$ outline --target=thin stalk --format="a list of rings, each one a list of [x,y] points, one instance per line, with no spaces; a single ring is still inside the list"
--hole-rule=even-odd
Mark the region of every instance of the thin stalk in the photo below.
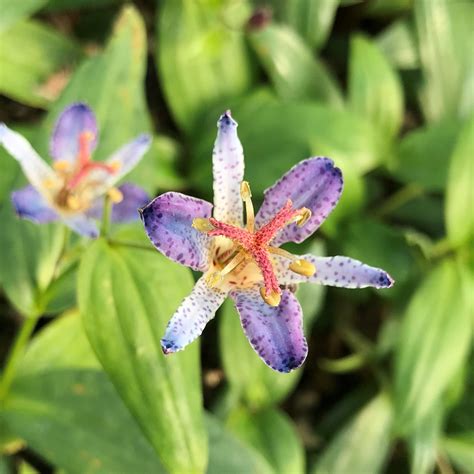
[[[23,355],[25,346],[26,346],[35,327],[39,316],[31,317],[24,320],[23,324],[16,337],[13,345],[8,355],[6,364],[0,379],[0,404],[4,401],[9,391],[18,365]]]
[[[423,195],[424,191],[422,187],[416,184],[410,184],[405,186],[398,191],[391,195],[381,206],[374,210],[372,214],[376,217],[384,217],[388,215],[408,202],[414,199]]]
[[[106,237],[108,236],[110,228],[110,224],[112,207],[112,202],[109,196],[107,194],[104,199],[104,205],[102,219],[101,228],[100,232],[101,236]]]

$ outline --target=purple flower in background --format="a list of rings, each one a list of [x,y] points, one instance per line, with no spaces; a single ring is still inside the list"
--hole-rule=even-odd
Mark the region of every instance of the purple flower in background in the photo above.
[[[386,272],[347,257],[319,257],[311,255],[293,255],[279,247],[287,242],[302,242],[318,228],[335,206],[341,194],[343,183],[341,171],[327,158],[310,158],[299,163],[264,193],[264,201],[258,213],[254,214],[249,184],[243,180],[244,170],[243,150],[237,135],[237,124],[231,117],[230,112],[225,112],[218,121],[218,133],[213,153],[214,207],[206,201],[173,192],[162,194],[140,210],[147,234],[156,248],[170,259],[204,273],[189,296],[184,300],[171,319],[161,342],[164,354],[180,351],[198,337],[228,295],[232,298],[239,313],[243,329],[251,345],[267,365],[280,372],[288,372],[301,366],[307,355],[307,345],[303,330],[301,306],[289,286],[302,282],[307,282],[349,288],[361,288],[366,287],[385,288],[393,286],[393,280]],[[245,226],[243,220],[244,204],[246,213]]]
[[[148,200],[147,194],[140,188],[132,184],[124,184],[116,189],[115,184],[135,167],[151,144],[151,137],[146,134],[141,135],[131,142],[123,146],[104,162],[92,162],[91,155],[98,143],[98,131],[95,116],[86,104],[76,103],[65,109],[57,121],[50,143],[50,152],[54,162],[53,168],[43,161],[24,137],[8,128],[5,124],[0,124],[0,142],[19,163],[31,185],[12,193],[12,201],[18,215],[38,223],[43,223],[60,220],[79,234],[94,238],[99,235],[95,219],[100,216],[103,206],[103,198],[107,193],[114,204],[112,210],[112,220],[125,221],[133,219],[136,215],[136,209],[144,205]]]

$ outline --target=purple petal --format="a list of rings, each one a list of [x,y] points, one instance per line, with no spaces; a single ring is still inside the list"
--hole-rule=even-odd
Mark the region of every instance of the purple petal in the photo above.
[[[309,261],[315,265],[316,273],[310,277],[305,277],[290,271],[287,266],[283,269],[279,264],[275,266],[279,283],[284,285],[293,283],[308,282],[331,286],[349,288],[363,288],[367,287],[384,288],[389,288],[394,285],[394,281],[388,273],[381,269],[367,265],[357,260],[345,256],[323,257],[318,257],[310,255],[304,255],[299,258]]]
[[[176,352],[183,349],[190,343],[199,337],[207,323],[214,317],[216,311],[221,306],[227,294],[215,288],[210,288],[206,282],[203,276],[195,285],[191,293],[181,304],[169,322],[164,336],[161,341],[162,350],[166,354]]]
[[[54,160],[65,160],[71,162],[75,162],[77,158],[79,150],[79,137],[82,133],[89,132],[93,135],[93,139],[90,143],[90,153],[96,148],[98,132],[96,119],[91,109],[86,105],[82,103],[76,103],[66,108],[59,117],[53,132],[50,144],[50,153]]]
[[[76,215],[65,216],[61,216],[61,220],[69,227],[74,231],[79,234],[86,237],[94,239],[99,236],[99,231],[95,222],[95,221],[84,214],[74,214]]]
[[[278,307],[269,306],[263,301],[258,291],[254,290],[241,290],[231,292],[230,296],[234,299],[235,304],[240,316],[242,326],[250,344],[268,366],[280,372],[289,372],[301,366],[307,355],[308,349],[306,340],[303,332],[302,313],[301,307],[295,296],[288,290],[283,291],[281,301]]]
[[[112,209],[111,220],[114,222],[126,222],[138,219],[139,214],[138,210],[147,204],[150,200],[149,195],[140,187],[131,183],[125,183],[118,187],[123,196],[122,201],[113,205]],[[100,219],[103,213],[104,199],[103,197],[96,199],[93,206],[87,211],[87,216]]]
[[[167,257],[179,263],[190,267],[195,270],[206,271],[209,264],[208,255],[211,239],[206,235],[198,231],[192,227],[193,219],[197,217],[207,218],[211,216],[212,206],[209,202],[174,192],[168,192],[157,197],[140,211],[147,235],[155,247]]]
[[[300,243],[312,234],[323,222],[336,205],[342,192],[343,183],[342,174],[339,168],[335,167],[333,161],[327,158],[316,157],[305,160],[299,163],[290,170],[274,185],[265,191],[263,203],[256,217],[256,225],[260,226],[272,219],[277,212],[284,206],[288,199],[291,199],[295,208],[307,207],[311,210],[312,216],[302,227],[292,224],[285,227],[272,241],[272,245],[278,246],[290,241]]]
[[[56,174],[39,156],[28,141],[20,134],[10,129],[4,124],[0,122],[0,144],[4,146],[7,151],[19,162],[23,172],[29,181],[37,190],[41,190],[45,188],[46,181],[52,186],[57,183],[58,179]]]
[[[12,200],[16,213],[19,217],[28,219],[36,223],[45,223],[54,221],[58,219],[58,215],[36,189],[30,185],[12,193]]]
[[[232,119],[230,111],[226,111],[220,118],[218,122],[218,132],[213,151],[213,177],[214,181],[213,185],[214,197],[214,217],[219,220],[227,223],[241,225],[243,214],[243,206],[240,194],[240,188],[244,173],[244,166],[243,149],[237,134],[237,122]]]

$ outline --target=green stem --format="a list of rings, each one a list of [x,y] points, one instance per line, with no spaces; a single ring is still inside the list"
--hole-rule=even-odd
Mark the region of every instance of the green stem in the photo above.
[[[4,401],[8,393],[13,380],[16,369],[23,355],[24,349],[36,325],[39,316],[31,317],[26,319],[18,333],[8,356],[7,361],[0,380],[0,404]]]
[[[147,244],[143,244],[138,242],[129,241],[125,241],[113,239],[108,239],[109,244],[133,248],[143,250],[157,252],[154,248]]]
[[[100,235],[104,237],[107,237],[109,233],[111,216],[112,206],[112,202],[109,196],[107,194],[104,199],[104,205],[102,219]]]
[[[388,215],[408,202],[414,199],[423,195],[424,191],[422,187],[416,184],[409,184],[393,194],[378,208],[373,212],[374,216],[379,218]]]

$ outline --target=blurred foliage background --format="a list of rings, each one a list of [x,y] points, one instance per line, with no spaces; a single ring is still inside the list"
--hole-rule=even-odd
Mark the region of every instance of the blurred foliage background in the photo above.
[[[165,260],[156,252],[115,246],[102,240],[92,244],[75,238],[64,252],[60,224],[38,226],[14,217],[8,195],[24,181],[16,162],[0,149],[0,358],[5,362],[0,385],[0,472],[141,473],[223,473],[334,474],[474,472],[474,385],[472,357],[472,330],[474,319],[474,3],[469,0],[143,0],[125,4],[119,0],[0,0],[0,119],[25,134],[47,160],[48,138],[60,110],[72,101],[85,101],[97,112],[102,137],[95,156],[98,160],[142,131],[154,132],[153,147],[130,178],[153,194],[176,189],[211,200],[211,152],[217,116],[229,107],[237,121],[246,156],[246,174],[256,198],[293,164],[311,155],[328,155],[344,170],[345,188],[340,204],[307,247],[316,254],[347,255],[391,272],[397,284],[387,291],[330,289],[299,286],[310,350],[304,368],[287,375],[272,372],[255,355],[245,339],[232,305],[228,301],[200,339],[184,352],[164,359],[158,344],[167,320],[194,283],[191,272]],[[115,235],[146,244],[141,223],[114,229]]]

